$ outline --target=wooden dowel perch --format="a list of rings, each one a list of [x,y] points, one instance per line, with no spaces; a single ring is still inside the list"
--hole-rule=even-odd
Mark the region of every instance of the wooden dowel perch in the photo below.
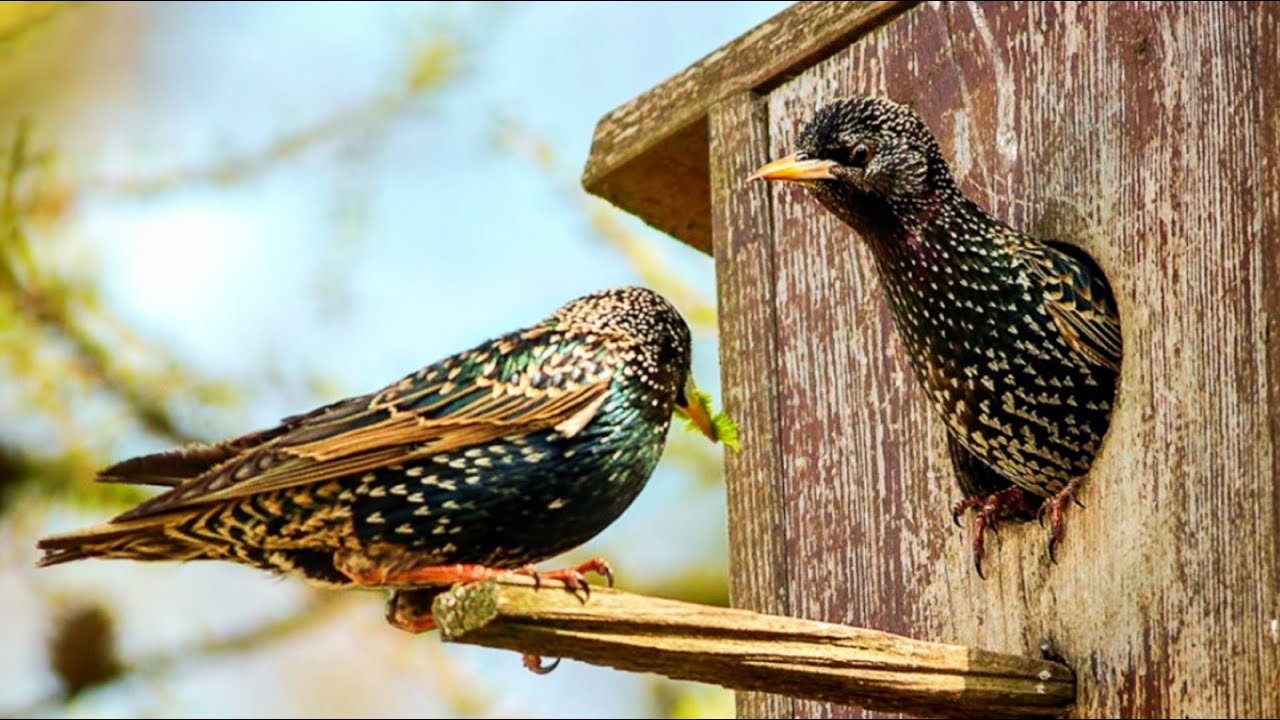
[[[445,640],[530,653],[549,658],[563,657],[625,670],[657,673],[674,678],[711,683],[738,690],[754,690],[846,704],[874,710],[904,712],[935,717],[1053,717],[1065,715],[1074,699],[1075,681],[1068,667],[1052,662],[906,638],[887,633],[839,625],[680,602],[593,587],[589,600],[564,590],[558,583],[535,590],[528,578],[514,577],[456,587],[436,598],[432,611]]]

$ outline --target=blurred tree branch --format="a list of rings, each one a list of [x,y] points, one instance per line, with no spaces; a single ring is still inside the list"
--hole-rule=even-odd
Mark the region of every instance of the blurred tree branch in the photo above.
[[[189,665],[219,657],[250,653],[293,639],[328,622],[357,607],[367,610],[367,593],[315,590],[298,609],[242,632],[209,638],[173,649],[147,654],[131,661],[117,659],[110,617],[98,606],[80,606],[63,615],[60,626],[51,639],[50,656],[56,667],[72,669],[74,676],[69,678],[60,669],[57,675],[65,681],[63,690],[10,710],[0,712],[0,717],[26,717],[50,715],[63,708],[81,691],[130,679],[157,679],[180,671]],[[411,641],[409,647],[419,648],[419,641],[425,642],[432,680],[438,691],[434,693],[451,715],[459,717],[482,715],[492,704],[488,696],[473,690],[474,682],[461,676],[435,637],[422,638],[395,634]],[[395,631],[379,623],[379,629],[391,633]],[[87,653],[94,657],[78,656]]]
[[[77,193],[93,189],[133,196],[149,195],[199,184],[240,182],[277,164],[294,158],[311,148],[380,125],[408,108],[417,98],[457,77],[461,68],[459,47],[451,33],[439,29],[411,43],[402,83],[359,107],[344,109],[305,128],[276,139],[257,152],[225,158],[207,167],[181,169],[151,177],[88,180],[76,186],[53,183],[32,169],[48,163],[51,154],[31,152],[29,125],[19,126],[3,159],[3,195],[0,204],[0,352],[27,393],[27,402],[61,425],[65,448],[84,444],[75,429],[76,408],[68,407],[68,382],[76,382],[88,394],[96,390],[115,396],[130,419],[151,434],[175,445],[201,439],[181,426],[173,409],[179,393],[200,405],[229,403],[235,395],[230,385],[199,380],[159,348],[145,342],[102,305],[95,280],[85,273],[69,274],[48,240],[33,244],[27,226],[30,221],[51,227],[72,207]],[[0,33],[6,18],[18,16],[0,9]],[[92,435],[102,438],[97,427]]]
[[[315,591],[299,609],[243,632],[208,639],[175,649],[145,655],[132,661],[102,663],[82,657],[76,662],[102,665],[111,669],[110,673],[100,672],[93,676],[93,682],[72,687],[3,713],[9,718],[48,714],[66,703],[83,690],[119,681],[128,677],[153,678],[175,672],[190,663],[203,661],[219,656],[250,652],[292,638],[329,620],[355,604],[353,594],[329,591]],[[60,627],[54,636],[50,655],[58,656],[57,647],[76,644],[82,641],[70,636],[77,628]],[[64,621],[76,623],[95,635],[100,632],[96,625],[83,622],[84,612],[71,612]],[[114,646],[98,647],[99,651],[114,656]]]
[[[91,476],[98,463],[98,456],[80,447],[69,447],[58,453],[40,454],[7,442],[0,442],[0,517],[12,507],[20,507],[15,500],[22,491],[37,487],[41,496],[61,496],[73,486],[80,487],[80,483]],[[105,501],[121,503],[142,500],[143,492],[139,487],[117,484],[87,484],[93,490],[77,494],[79,504],[90,504]]]
[[[45,25],[66,10],[84,4],[80,2],[37,2],[24,0],[0,3],[0,46],[6,46],[23,39],[32,31]]]
[[[579,190],[585,200],[588,220],[599,235],[625,257],[646,283],[666,294],[683,309],[688,321],[714,333],[718,329],[716,308],[713,300],[709,300],[689,284],[671,273],[669,265],[656,249],[652,241],[628,229],[625,225],[625,217],[610,205]]]
[[[545,173],[567,202],[581,207],[590,226],[596,235],[619,253],[647,285],[667,296],[681,309],[687,320],[705,332],[716,332],[718,328],[715,301],[707,298],[690,284],[671,271],[670,264],[652,241],[627,227],[628,218],[608,204],[587,194],[570,175],[558,166],[555,154],[549,144],[511,118],[504,118],[497,127],[497,144],[532,162]]]
[[[69,278],[60,273],[48,244],[41,249],[32,243],[23,223],[22,191],[39,185],[27,172],[31,164],[40,159],[29,150],[30,127],[23,125],[17,129],[4,159],[3,192],[0,196],[0,312],[8,329],[0,337],[6,361],[17,365],[14,377],[56,379],[59,383],[74,379],[115,395],[144,429],[175,444],[195,439],[180,427],[164,399],[164,390],[173,387],[191,388],[202,401],[228,400],[231,388],[219,384],[197,381],[170,359],[159,368],[143,369],[120,358],[159,359],[166,354],[137,338],[126,326],[103,308],[95,283],[88,277]],[[64,392],[44,396],[43,408],[70,417],[77,412]],[[61,347],[68,376],[53,373],[48,365],[51,353],[44,346]]]
[[[402,84],[360,105],[342,109],[309,125],[278,137],[252,152],[224,157],[206,166],[175,169],[151,176],[91,179],[81,184],[81,189],[135,197],[153,195],[200,185],[232,185],[246,180],[282,163],[296,158],[310,149],[356,134],[369,132],[404,112],[426,93],[440,88],[457,77],[461,71],[460,49],[451,33],[439,31],[413,44],[409,64]]]

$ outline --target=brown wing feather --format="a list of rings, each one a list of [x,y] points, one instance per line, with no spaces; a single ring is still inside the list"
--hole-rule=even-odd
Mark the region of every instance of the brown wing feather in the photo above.
[[[174,450],[132,458],[113,465],[99,472],[96,479],[100,482],[166,486],[175,487],[187,479],[195,477],[241,452],[243,448],[231,447],[228,442],[214,445],[193,445]]]
[[[222,501],[350,475],[487,442],[506,436],[551,428],[566,422],[581,423],[584,411],[598,409],[612,379],[606,374],[592,382],[567,389],[545,389],[480,382],[488,391],[487,395],[444,417],[431,417],[424,411],[475,393],[476,385],[461,386],[429,406],[407,409],[407,401],[427,396],[427,390],[406,395],[384,392],[374,396],[361,412],[311,414],[286,432],[273,434],[268,442],[235,455],[205,473],[118,516],[117,521],[136,519],[194,505]]]
[[[203,501],[220,501],[360,473],[397,462],[404,462],[490,442],[506,436],[548,429],[573,418],[582,409],[600,405],[598,401],[607,392],[608,384],[606,380],[565,393],[551,402],[539,403],[528,413],[517,413],[506,407],[495,414],[427,420],[411,415],[393,416],[387,421],[342,435],[341,442],[318,441],[304,445],[282,446],[280,451],[294,458],[250,479],[204,496]]]
[[[156,485],[175,487],[190,479],[197,477],[253,448],[260,446],[304,424],[316,422],[322,418],[330,422],[336,418],[349,417],[357,412],[367,410],[373,395],[347,399],[324,406],[306,414],[287,417],[276,427],[247,434],[213,444],[194,444],[173,450],[131,458],[115,464],[99,472],[97,478],[98,482]]]
[[[1111,290],[1097,265],[1080,249],[1061,243],[1051,243],[1049,247],[1034,247],[1027,250],[1030,266],[1038,276],[1045,293],[1046,308],[1067,344],[1089,362],[1119,372],[1122,354],[1122,343],[1118,313]]]

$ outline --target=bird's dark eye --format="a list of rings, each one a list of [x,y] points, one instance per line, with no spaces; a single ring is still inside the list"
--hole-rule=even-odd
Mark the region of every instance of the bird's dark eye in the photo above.
[[[851,152],[849,158],[849,166],[856,168],[865,168],[869,162],[872,156],[872,151],[867,145],[859,144]]]

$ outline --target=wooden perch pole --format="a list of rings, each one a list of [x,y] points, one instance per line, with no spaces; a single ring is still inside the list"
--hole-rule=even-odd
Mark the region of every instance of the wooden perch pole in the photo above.
[[[455,587],[435,599],[432,612],[446,640],[552,657],[563,657],[630,671],[653,672],[674,678],[845,704],[874,710],[903,712],[938,717],[1059,717],[1065,715],[1074,699],[1075,685],[1071,671],[1059,663],[912,639],[878,631],[701,605],[594,588],[588,601],[557,586],[535,590],[528,578],[514,577]]]

